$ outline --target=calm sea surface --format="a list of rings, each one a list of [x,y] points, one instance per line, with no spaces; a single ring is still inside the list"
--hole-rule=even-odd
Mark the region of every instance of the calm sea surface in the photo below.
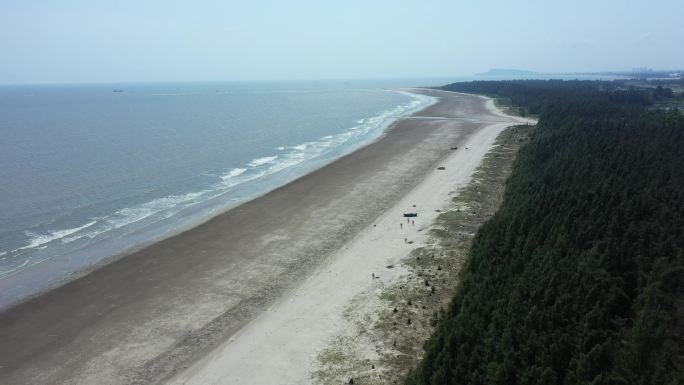
[[[184,229],[253,196],[288,182],[378,137],[391,122],[431,103],[433,98],[392,90],[387,87],[415,85],[416,82],[366,82],[291,82],[4,86],[0,87],[0,285],[0,308],[63,280],[71,274],[113,255]]]

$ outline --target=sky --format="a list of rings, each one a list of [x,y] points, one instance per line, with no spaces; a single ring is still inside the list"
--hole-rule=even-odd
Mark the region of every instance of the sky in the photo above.
[[[73,83],[163,81],[330,79],[411,78],[465,76],[495,68],[527,69],[542,72],[580,72],[630,70],[634,67],[665,69],[684,69],[684,0],[621,1],[613,0],[572,1],[546,0],[476,0],[310,1],[286,0],[199,0],[185,1],[163,0],[0,0],[0,84],[21,83]]]

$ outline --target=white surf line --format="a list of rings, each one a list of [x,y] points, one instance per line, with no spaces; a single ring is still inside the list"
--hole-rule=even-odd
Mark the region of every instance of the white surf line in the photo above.
[[[463,145],[469,149],[454,151],[442,164],[446,170],[434,170],[400,201],[331,257],[330,262],[320,268],[299,287],[280,300],[271,308],[260,315],[212,352],[169,381],[175,385],[247,384],[252,385],[299,385],[313,382],[310,373],[316,363],[317,354],[329,344],[332,338],[342,333],[346,327],[343,315],[344,308],[357,294],[370,290],[381,282],[386,284],[394,281],[407,270],[398,266],[387,270],[386,265],[399,263],[412,249],[423,246],[429,238],[426,231],[417,231],[433,224],[438,214],[435,210],[447,208],[455,191],[467,184],[476,168],[493,145],[496,138],[506,127],[528,121],[507,116],[509,122],[492,124],[479,130]],[[402,214],[408,211],[418,212],[414,225],[408,224]],[[380,275],[380,279],[371,279],[372,274]],[[408,245],[405,240],[415,242]]]

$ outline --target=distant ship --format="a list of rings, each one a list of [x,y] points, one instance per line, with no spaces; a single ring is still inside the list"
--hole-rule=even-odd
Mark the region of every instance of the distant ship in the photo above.
[[[115,89],[111,92],[119,92],[119,93],[124,91],[120,89]]]

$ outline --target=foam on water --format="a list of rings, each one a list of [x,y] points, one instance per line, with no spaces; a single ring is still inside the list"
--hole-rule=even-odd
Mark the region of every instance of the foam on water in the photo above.
[[[160,213],[162,218],[167,218],[174,214],[176,209],[180,207],[186,207],[194,203],[200,197],[209,191],[204,189],[204,191],[194,192],[182,195],[173,195],[166,197],[155,199],[137,206],[121,209],[110,215],[99,219],[93,223],[98,223],[92,231],[85,232],[75,237],[69,238],[68,243],[85,237],[93,239],[100,235],[109,231],[119,229],[125,226],[131,225],[149,218]]]
[[[28,245],[19,248],[12,251],[18,251],[22,250],[35,248],[57,240],[60,240],[69,235],[76,233],[93,225],[97,222],[95,221],[91,221],[81,226],[74,228],[59,230],[51,232],[48,234],[35,234],[29,231],[26,232],[26,235],[30,237],[30,241]]]
[[[29,264],[31,260],[29,258],[25,258],[23,262],[20,264],[8,270],[4,270],[0,271],[0,278],[10,275],[15,272],[20,271],[21,269],[25,268],[30,265]]]
[[[244,168],[234,168],[224,175],[220,176],[221,180],[224,181],[234,178],[244,173],[248,169]]]
[[[277,154],[276,156],[271,156],[263,157],[255,159],[248,163],[248,165],[252,167],[256,167],[269,163],[273,162],[274,160],[278,158]]]

